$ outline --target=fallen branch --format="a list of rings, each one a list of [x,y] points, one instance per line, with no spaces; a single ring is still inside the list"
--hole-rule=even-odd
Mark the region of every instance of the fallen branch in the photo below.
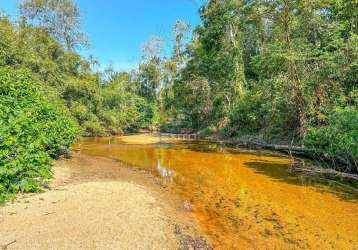
[[[2,246],[2,250],[6,250],[8,247],[9,246],[17,242],[15,241],[17,240],[13,240],[12,242],[5,244]]]
[[[296,167],[295,170],[301,171],[306,173],[310,173],[327,174],[332,175],[338,177],[347,178],[345,179],[350,179],[358,181],[358,175],[354,174],[351,174],[337,171],[333,169],[320,168],[316,167],[309,168],[305,167]]]
[[[255,149],[267,149],[280,152],[287,154],[292,157],[293,156],[301,157],[311,159],[319,162],[326,163],[330,163],[335,166],[339,165],[341,169],[344,168],[346,169],[341,171],[348,176],[352,175],[357,176],[354,174],[349,174],[346,172],[357,172],[353,169],[358,169],[358,166],[356,162],[351,165],[350,166],[350,162],[338,155],[334,157],[327,156],[324,152],[320,152],[316,150],[310,149],[303,146],[298,146],[288,145],[284,145],[270,144],[261,142],[253,141],[223,141],[222,143],[228,144],[233,146],[240,147],[240,146]],[[331,168],[329,169],[337,173],[341,173]]]
[[[55,212],[47,212],[43,214],[45,216],[57,213]]]
[[[303,146],[293,146],[293,139],[290,145],[285,145],[265,143],[263,140],[253,138],[249,139],[241,139],[237,140],[233,139],[223,140],[219,137],[215,137],[211,136],[204,137],[197,133],[189,134],[179,134],[161,133],[157,133],[157,135],[165,137],[192,138],[195,140],[201,140],[214,143],[236,147],[243,147],[253,149],[266,149],[270,150],[284,153],[288,155],[293,159],[293,156],[306,158],[314,160],[318,162],[325,163],[330,163],[334,166],[339,165],[343,172],[336,171],[333,168],[329,170],[331,174],[334,173],[342,177],[356,180],[357,176],[356,174],[349,174],[346,172],[356,172],[354,169],[358,169],[358,162],[353,163],[353,170],[349,160],[345,159],[338,155],[334,157],[327,156],[324,152],[320,152],[316,150],[310,149]],[[329,172],[324,169],[326,174]]]

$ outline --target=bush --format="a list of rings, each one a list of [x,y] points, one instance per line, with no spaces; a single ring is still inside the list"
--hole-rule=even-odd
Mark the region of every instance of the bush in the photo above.
[[[83,130],[82,136],[106,136],[107,134],[107,130],[106,130],[97,116],[91,113],[89,113],[89,119],[80,124],[82,128]]]
[[[72,119],[64,106],[59,101],[46,99],[45,94],[42,90],[41,84],[36,83],[30,78],[28,73],[24,71],[18,71],[8,68],[0,68],[0,202],[19,192],[33,192],[41,190],[41,185],[51,177],[51,159],[56,157],[73,143],[77,136],[78,130],[78,126]]]
[[[358,173],[358,109],[351,107],[353,108],[338,109],[328,117],[328,125],[318,128],[310,128],[304,140],[305,146],[314,150],[319,154],[322,154],[333,161],[338,161],[344,164],[344,166],[341,165],[339,170]]]
[[[237,135],[238,133],[245,134],[255,134],[259,133],[265,124],[265,120],[267,113],[263,109],[263,101],[261,97],[250,94],[245,94],[237,103],[233,109],[230,115],[230,123],[228,124],[229,130],[227,128],[229,135]]]
[[[168,119],[168,121],[160,127],[160,131],[166,133],[174,133],[174,134],[178,133],[182,133],[183,130],[187,130],[191,128],[192,126],[191,122],[189,121],[188,120],[186,116],[181,115],[179,116],[178,116],[173,119]],[[192,128],[190,132],[194,131],[193,130]]]
[[[134,131],[141,129],[145,129],[149,128],[154,124],[158,124],[159,122],[159,117],[158,119],[159,114],[157,106],[155,104],[148,101],[144,98],[143,97],[135,96],[134,100],[135,104],[132,110],[132,122],[131,127],[133,132]]]

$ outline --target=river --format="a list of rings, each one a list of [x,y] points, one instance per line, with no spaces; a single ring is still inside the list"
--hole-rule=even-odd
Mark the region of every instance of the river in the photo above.
[[[358,194],[354,188],[350,188],[338,182],[324,179],[318,176],[306,176],[295,173],[291,158],[273,152],[230,148],[214,143],[195,141],[175,140],[148,135],[136,135],[138,136],[116,137],[88,138],[83,139],[73,148],[83,154],[106,157],[120,161],[133,168],[150,171],[158,181],[158,184],[183,198],[183,207],[193,213],[199,224],[201,229],[215,249],[358,249]]]

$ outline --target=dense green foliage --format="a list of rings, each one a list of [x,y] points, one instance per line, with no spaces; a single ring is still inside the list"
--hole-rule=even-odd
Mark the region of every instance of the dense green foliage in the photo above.
[[[209,123],[216,125],[229,124],[231,132],[234,127],[254,129],[256,133],[261,131],[267,135],[281,133],[284,137],[288,133],[299,138],[304,136],[307,125],[323,125],[325,116],[337,106],[356,106],[357,62],[357,14],[350,11],[343,17],[350,7],[357,10],[356,4],[348,6],[339,1],[238,1],[219,1],[211,0],[201,10],[202,24],[196,30],[197,35],[189,49],[190,53],[187,65],[179,77],[187,81],[196,76],[206,78],[210,86],[207,90],[212,103],[208,103],[208,107],[211,111]],[[182,104],[184,99],[178,92]],[[254,128],[250,124],[256,120]],[[184,90],[186,84],[182,83]]]
[[[23,20],[17,23],[11,23],[7,17],[0,18],[0,67],[8,67],[24,69],[31,71],[32,76],[42,82],[49,88],[53,89],[64,102],[83,130],[83,135],[105,135],[126,132],[148,127],[151,123],[155,109],[144,99],[137,94],[137,90],[127,87],[131,81],[131,76],[127,73],[112,73],[111,77],[103,77],[99,72],[93,72],[92,66],[95,62],[83,58],[75,52],[67,50],[41,27],[31,26]]]
[[[85,58],[76,52],[76,48],[87,46],[86,36],[81,31],[80,12],[74,0],[22,0],[19,5],[21,17],[13,22],[8,16],[0,16],[0,200],[19,191],[36,191],[51,176],[50,161],[65,151],[79,135],[96,136],[134,132],[144,129],[158,129],[171,132],[197,132],[228,137],[253,136],[265,141],[301,144],[315,152],[318,158],[332,161],[331,167],[348,172],[358,172],[358,120],[358,2],[337,0],[277,0],[267,1],[245,0],[209,0],[200,9],[201,24],[191,32],[191,26],[178,19],[173,29],[175,43],[171,57],[163,57],[163,41],[154,35],[142,46],[143,54],[137,69],[130,72],[116,72],[110,68],[102,72],[93,70],[100,67],[93,57]]]
[[[340,110],[340,109],[333,112],[328,118],[328,125],[317,128],[311,128],[308,132],[305,138],[305,146],[312,148],[320,155],[322,155],[337,162],[338,170],[341,169],[343,163],[345,168],[344,171],[349,172],[357,172],[358,166],[358,149],[357,145],[358,135],[358,113],[357,109],[349,108]]]
[[[188,35],[189,26],[181,21],[176,22],[173,30],[175,41],[172,57],[168,58],[162,57],[160,51],[160,42],[154,38],[144,45],[144,58],[135,74],[139,94],[157,106],[159,119],[155,125],[168,132],[189,132],[214,133],[227,137],[254,136],[261,140],[271,142],[303,144],[321,154],[320,158],[330,159],[335,162],[344,155],[345,161],[339,160],[343,170],[357,171],[357,156],[354,152],[358,146],[356,129],[347,134],[343,128],[330,142],[341,149],[334,150],[320,145],[321,137],[312,135],[322,131],[331,131],[338,124],[331,120],[339,119],[339,115],[333,115],[337,109],[350,110],[348,117],[357,116],[358,92],[358,1],[324,0],[280,0],[266,1],[244,0],[209,0],[200,10],[202,23],[194,29],[191,42],[184,38]],[[354,118],[344,121],[346,128],[354,126]]]
[[[171,103],[169,124],[162,128],[173,130],[211,131],[230,137],[246,135],[257,136],[266,141],[273,142],[302,144],[329,156],[334,162],[339,161],[342,170],[357,172],[357,156],[355,152],[358,147],[358,134],[356,128],[358,85],[358,1],[291,0],[256,1],[252,0],[209,0],[200,10],[202,22],[194,31],[193,39],[186,47],[184,63],[176,72]],[[350,110],[346,112],[336,112],[337,109]],[[325,140],[330,140],[330,146],[325,145]],[[325,133],[335,133],[331,137]],[[168,60],[176,62],[175,58]]]
[[[1,68],[0,71],[0,201],[2,201],[10,195],[19,191],[26,192],[37,191],[40,187],[51,175],[50,165],[51,159],[57,156],[72,144],[76,138],[78,127],[75,121],[71,119],[64,105],[54,98],[51,99],[45,98],[46,92],[42,91],[42,86],[38,84],[29,76],[28,72],[18,71],[8,68]]]
[[[77,47],[83,45],[82,34],[79,29],[79,12],[73,0],[61,1],[45,0],[37,1],[26,0],[20,5],[22,16],[18,21],[11,21],[9,17],[0,15],[0,178],[0,202],[18,192],[38,191],[51,175],[51,160],[65,153],[79,135],[90,136],[128,133],[151,127],[157,115],[157,108],[154,102],[142,97],[138,88],[133,82],[134,76],[128,73],[117,73],[109,69],[104,73],[93,71],[96,62],[93,58],[85,59],[73,50]],[[65,29],[68,33],[62,33]]]

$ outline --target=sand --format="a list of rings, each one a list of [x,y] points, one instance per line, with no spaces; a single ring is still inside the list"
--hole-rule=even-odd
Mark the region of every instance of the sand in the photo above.
[[[105,158],[76,155],[70,160],[62,160],[57,162],[54,168],[55,178],[49,191],[38,194],[30,194],[19,196],[15,201],[11,202],[0,208],[0,248],[5,249],[47,249],[102,249],[193,249],[202,239],[196,240],[194,225],[192,216],[180,206],[180,200],[170,199],[166,191],[161,191],[147,173],[137,173],[122,167],[117,163]]]

